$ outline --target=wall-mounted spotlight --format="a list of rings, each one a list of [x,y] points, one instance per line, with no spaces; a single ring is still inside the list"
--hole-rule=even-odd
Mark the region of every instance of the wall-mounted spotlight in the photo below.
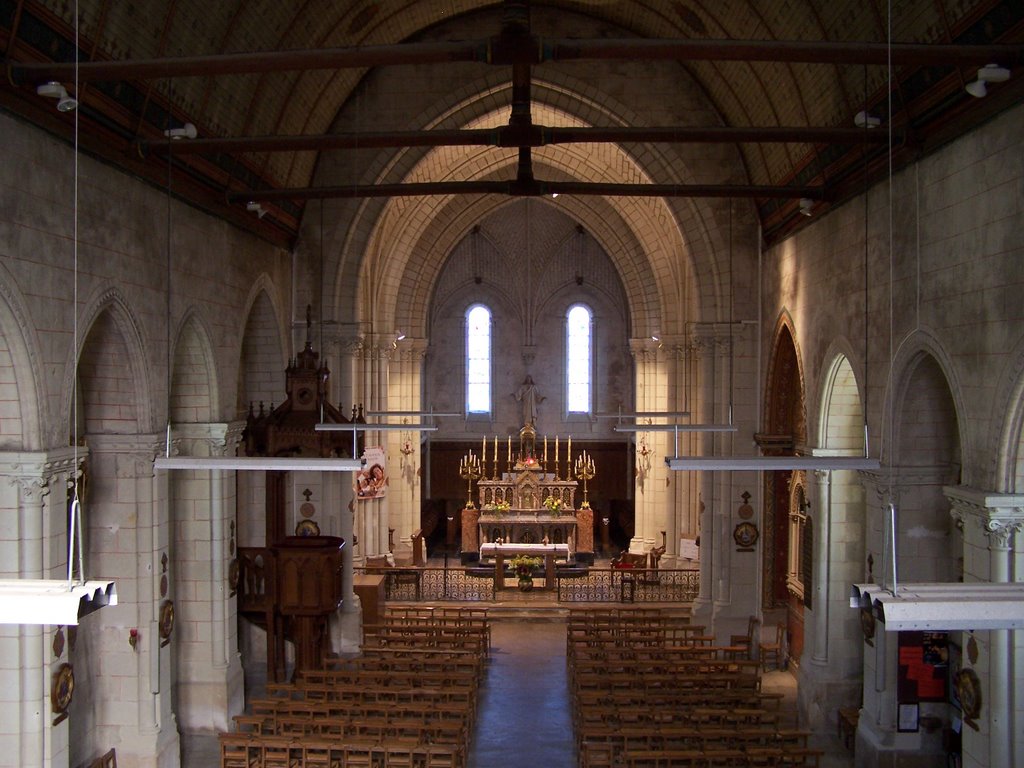
[[[197,129],[195,125],[189,122],[184,124],[182,127],[169,129],[163,132],[163,136],[176,140],[184,138],[193,139],[197,138]]]
[[[854,118],[854,123],[857,128],[868,128],[870,129],[878,127],[881,123],[881,119],[865,111],[861,111],[856,114]]]
[[[255,213],[260,220],[266,215],[266,210],[262,207],[260,203],[255,201],[249,201],[246,206],[246,210],[250,212]]]
[[[984,98],[987,94],[987,83],[999,83],[1007,81],[1010,76],[1010,70],[993,63],[978,69],[977,74],[977,79],[969,83],[964,87],[967,93],[977,98]]]
[[[74,110],[78,105],[78,101],[69,95],[65,87],[60,83],[56,81],[51,81],[37,86],[37,94],[46,97],[57,99],[57,111],[66,112]]]
[[[812,210],[814,203],[813,199],[807,198],[800,198],[799,211],[802,215],[810,217],[812,214]]]

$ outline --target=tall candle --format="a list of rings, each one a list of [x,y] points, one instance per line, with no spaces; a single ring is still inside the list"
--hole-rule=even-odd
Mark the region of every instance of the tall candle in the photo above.
[[[486,464],[486,451],[487,441],[485,435],[482,440],[482,446],[481,461]]]
[[[548,445],[547,434],[544,437],[544,445],[543,460],[545,465],[547,464],[548,456]]]
[[[571,435],[568,439],[567,460],[567,464],[571,463],[572,459],[571,458],[571,450],[572,440]]]
[[[559,437],[557,434],[555,440],[554,457],[555,467],[557,473],[557,467],[559,459]]]
[[[510,435],[508,438],[508,461],[509,469],[511,469],[512,457],[512,440]]]

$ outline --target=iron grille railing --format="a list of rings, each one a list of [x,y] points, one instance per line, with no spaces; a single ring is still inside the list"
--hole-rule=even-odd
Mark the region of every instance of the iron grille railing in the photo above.
[[[604,602],[619,603],[682,603],[694,601],[699,595],[700,579],[699,570],[591,568],[557,575],[557,600],[566,603]],[[492,568],[481,566],[473,568],[402,567],[383,569],[355,569],[357,573],[369,572],[385,576],[386,599],[413,602],[428,601],[491,602],[496,601]]]
[[[700,578],[699,570],[590,568],[585,575],[558,576],[558,598],[560,602],[623,602],[632,603],[691,602],[699,596]]]

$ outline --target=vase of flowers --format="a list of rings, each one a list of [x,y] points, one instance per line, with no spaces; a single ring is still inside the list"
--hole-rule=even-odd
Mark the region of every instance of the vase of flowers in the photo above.
[[[497,501],[493,506],[494,512],[498,515],[507,514],[510,510],[510,504],[506,501]]]
[[[542,564],[541,558],[524,555],[518,555],[510,560],[509,564],[513,572],[518,578],[518,588],[522,591],[530,591],[533,587],[533,575]]]
[[[543,506],[550,512],[556,516],[560,516],[562,505],[561,499],[553,496],[549,496],[543,500]]]

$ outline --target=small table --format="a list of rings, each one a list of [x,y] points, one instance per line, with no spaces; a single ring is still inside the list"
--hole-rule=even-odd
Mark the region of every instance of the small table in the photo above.
[[[504,558],[509,555],[542,556],[545,562],[545,588],[553,590],[555,586],[555,558],[559,557],[567,559],[569,555],[569,544],[505,544],[487,543],[480,546],[480,557],[495,556],[495,569],[494,582],[495,590],[503,589],[504,585]]]

